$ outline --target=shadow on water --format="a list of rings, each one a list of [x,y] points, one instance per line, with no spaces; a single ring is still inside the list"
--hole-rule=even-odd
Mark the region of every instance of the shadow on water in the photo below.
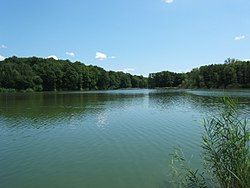
[[[23,118],[37,121],[44,120],[55,120],[59,118],[63,118],[73,116],[86,116],[93,113],[100,113],[108,109],[112,106],[113,110],[125,108],[129,105],[135,101],[135,98],[141,98],[145,95],[142,93],[137,93],[127,94],[116,92],[112,93],[102,92],[87,92],[85,93],[69,92],[57,93],[26,93],[4,94],[0,94],[0,117],[15,121]]]
[[[230,97],[237,100],[239,104],[239,108],[247,113],[249,112],[250,102],[250,90],[244,91],[238,91],[232,90],[235,92],[231,93],[228,91],[226,92],[222,90],[217,91],[209,90],[192,90],[176,89],[170,90],[158,90],[149,93],[149,105],[154,108],[162,109],[163,110],[177,108],[184,108],[189,109],[196,110],[200,112],[204,112],[204,113],[213,111],[219,108],[223,108],[221,97]]]
[[[160,89],[158,90],[128,90],[106,91],[84,92],[78,92],[34,93],[24,93],[4,94],[0,94],[0,118],[2,118],[15,121],[24,118],[36,121],[45,120],[56,120],[59,118],[63,118],[73,116],[87,116],[90,114],[97,113],[101,114],[103,111],[110,110],[112,111],[125,109],[130,106],[139,106],[147,100],[148,100],[148,108],[160,110],[172,110],[177,109],[181,112],[186,112],[192,109],[204,113],[212,111],[220,106],[220,97],[228,94],[222,91],[187,90],[177,89],[172,89],[164,90]],[[234,91],[232,96],[239,100],[241,109],[246,110],[246,113],[250,112],[248,107],[250,106],[250,92],[238,92]]]

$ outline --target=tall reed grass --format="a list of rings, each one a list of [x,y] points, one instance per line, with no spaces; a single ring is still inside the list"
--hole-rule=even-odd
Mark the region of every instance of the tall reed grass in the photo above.
[[[220,113],[205,119],[203,124],[204,128],[204,133],[202,139],[202,150],[204,171],[201,173],[197,170],[192,170],[188,161],[181,150],[182,149],[177,149],[172,156],[171,164],[172,172],[171,174],[174,181],[173,184],[176,187],[201,187],[203,188],[208,187],[231,188],[250,188],[250,158],[249,145],[250,133],[246,118],[241,118],[237,109],[237,102],[229,98],[223,98],[224,109]]]

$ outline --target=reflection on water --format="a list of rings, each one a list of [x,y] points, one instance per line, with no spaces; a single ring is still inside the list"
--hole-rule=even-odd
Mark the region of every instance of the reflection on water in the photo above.
[[[236,90],[228,91],[218,90],[214,91],[198,90],[118,90],[116,91],[76,92],[42,93],[30,94],[26,93],[10,94],[0,94],[0,129],[1,133],[0,142],[0,187],[113,187],[157,187],[167,182],[168,164],[169,156],[174,146],[181,146],[187,154],[194,154],[194,166],[199,167],[200,144],[202,129],[201,122],[203,117],[210,113],[214,113],[218,108],[222,108],[220,97],[226,96],[238,98],[240,111],[248,118],[250,113],[250,90]]]

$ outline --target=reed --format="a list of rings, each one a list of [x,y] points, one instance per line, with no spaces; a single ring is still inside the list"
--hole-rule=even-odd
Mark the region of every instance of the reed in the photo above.
[[[241,119],[237,110],[237,105],[236,101],[229,98],[223,98],[224,111],[219,114],[204,120],[204,124],[205,132],[203,136],[203,141],[202,145],[204,160],[205,167],[211,175],[214,180],[223,188],[241,188],[250,187],[250,180],[249,139],[250,133],[247,126],[247,119]]]
[[[171,180],[169,183],[170,183],[171,187],[176,188],[189,187],[193,187],[206,188],[207,186],[206,178],[205,178],[204,174],[199,172],[199,170],[193,170],[191,166],[192,157],[191,156],[188,160],[187,158],[184,154],[181,148],[176,148],[172,155],[171,156],[171,162],[170,166],[171,170],[170,176]]]
[[[205,119],[203,124],[204,128],[204,133],[202,139],[202,151],[204,166],[204,170],[201,174],[198,170],[192,170],[186,158],[181,150],[176,150],[172,157],[171,166],[173,179],[177,182],[173,183],[177,187],[203,187],[201,188],[209,187],[232,188],[250,188],[250,159],[249,144],[250,134],[246,118],[241,118],[237,110],[237,102],[229,98],[223,98],[224,110],[218,114],[217,114]]]

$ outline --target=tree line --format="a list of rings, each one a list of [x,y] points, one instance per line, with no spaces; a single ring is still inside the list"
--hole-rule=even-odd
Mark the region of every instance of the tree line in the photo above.
[[[0,62],[0,91],[6,89],[10,91],[15,90],[54,91],[67,90],[101,90],[127,88],[146,88],[171,87],[194,88],[250,88],[250,61],[243,61],[232,59],[227,59],[224,64],[214,64],[203,66],[196,68],[189,72],[185,73],[177,73],[168,71],[164,71],[156,73],[151,73],[148,78],[141,76],[133,75],[119,71],[107,71],[100,67],[90,65],[86,65],[78,61],[76,62],[71,62],[68,60],[56,60],[52,58],[47,59],[35,57],[23,58],[19,58],[14,56],[1,61]]]
[[[214,64],[203,66],[196,68],[189,72],[185,73],[177,73],[166,71],[155,73],[149,74],[148,83],[149,88],[164,87],[172,87],[195,88],[250,88],[250,61],[242,61],[228,58],[224,64]]]
[[[52,58],[47,59],[35,57],[25,58],[19,58],[14,56],[6,59],[0,62],[0,88],[8,89],[23,90],[46,91],[75,90],[104,90],[108,89],[131,88],[146,88],[148,84],[147,83],[147,78],[140,76],[132,75],[128,73],[111,71],[106,71],[102,68],[95,66],[90,65],[86,65],[80,62],[71,62],[68,60],[56,60]]]

